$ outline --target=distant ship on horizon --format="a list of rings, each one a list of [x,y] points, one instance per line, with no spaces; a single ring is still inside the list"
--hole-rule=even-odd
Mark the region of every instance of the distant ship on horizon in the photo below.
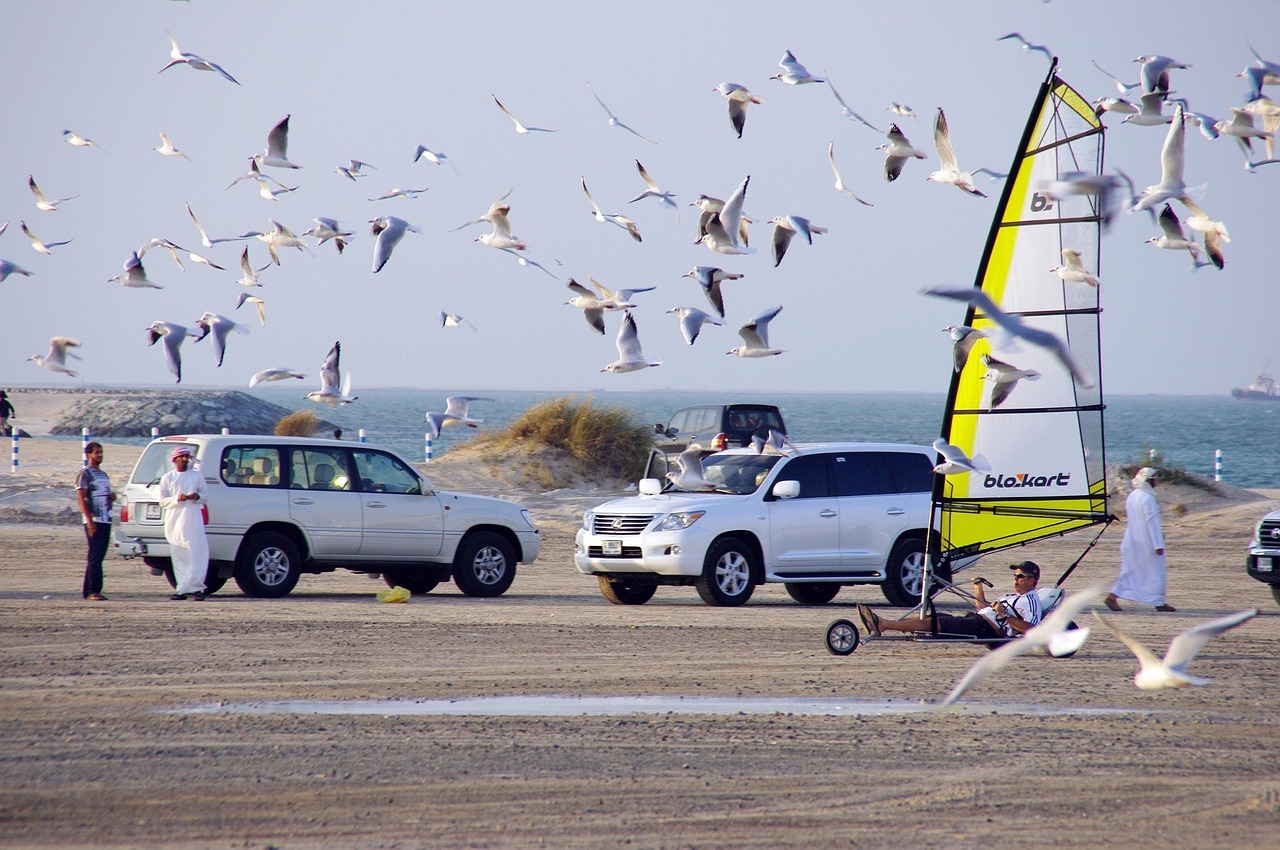
[[[1252,382],[1245,388],[1233,388],[1231,394],[1234,398],[1244,400],[1275,401],[1280,400],[1280,393],[1277,393],[1276,382],[1273,376],[1268,372],[1268,366],[1264,365],[1263,370],[1259,372]]]

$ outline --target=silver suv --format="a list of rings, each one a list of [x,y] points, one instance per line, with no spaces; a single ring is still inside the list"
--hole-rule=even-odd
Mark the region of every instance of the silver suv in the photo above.
[[[920,598],[935,453],[931,448],[900,444],[829,443],[799,446],[786,454],[758,454],[751,448],[730,449],[703,459],[704,476],[716,489],[693,492],[664,489],[659,479],[643,479],[639,496],[611,501],[586,512],[575,542],[575,565],[581,573],[597,576],[602,594],[616,604],[642,604],[652,597],[658,585],[693,585],[706,604],[735,607],[746,602],[760,582],[783,582],[795,601],[820,605],[833,599],[844,585],[878,583],[889,602],[907,607]]]
[[[517,563],[531,564],[539,554],[541,536],[523,507],[501,499],[439,491],[409,463],[391,451],[366,444],[323,439],[246,435],[169,436],[151,442],[141,455],[123,491],[113,540],[115,552],[126,557],[142,556],[154,573],[174,580],[158,497],[159,478],[170,469],[170,454],[177,445],[190,445],[207,485],[207,533],[211,558],[205,592],[214,593],[230,578],[249,596],[281,597],[291,592],[303,572],[322,573],[341,568],[383,577],[387,584],[424,594],[451,577],[464,594],[480,597],[500,596],[513,584]]]

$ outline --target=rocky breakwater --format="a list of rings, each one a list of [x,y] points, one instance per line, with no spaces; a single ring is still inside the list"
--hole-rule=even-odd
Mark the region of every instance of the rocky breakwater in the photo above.
[[[273,434],[277,422],[292,411],[239,391],[219,390],[100,390],[90,393],[67,409],[50,429],[53,435],[78,435],[86,425],[94,437],[148,437],[156,428],[161,436],[176,434],[218,433],[225,427],[230,433],[253,434]],[[334,425],[319,419],[317,426],[321,433],[332,430]]]

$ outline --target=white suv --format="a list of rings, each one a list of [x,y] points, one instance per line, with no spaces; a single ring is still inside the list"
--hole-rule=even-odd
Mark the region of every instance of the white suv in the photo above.
[[[367,444],[323,439],[246,435],[169,436],[153,441],[142,453],[123,492],[114,538],[114,551],[125,557],[142,556],[154,574],[174,578],[158,498],[159,480],[170,468],[170,454],[177,445],[191,446],[207,486],[207,532],[210,554],[206,593],[216,592],[231,576],[249,596],[280,597],[291,592],[303,572],[320,573],[342,568],[382,576],[388,584],[424,594],[451,577],[464,594],[480,597],[500,596],[512,585],[518,563],[533,563],[540,550],[540,535],[523,507],[501,499],[438,491],[406,461],[390,451]]]
[[[785,454],[758,454],[749,448],[726,450],[703,459],[704,478],[716,485],[715,491],[664,490],[657,478],[641,481],[640,496],[611,501],[586,512],[575,542],[575,564],[581,573],[597,576],[603,596],[617,604],[644,604],[660,584],[694,585],[703,601],[714,606],[737,606],[746,602],[760,582],[784,582],[790,595],[800,603],[823,604],[834,598],[842,585],[878,583],[889,602],[907,607],[920,598],[935,453],[931,448],[896,444],[841,443],[800,446]]]

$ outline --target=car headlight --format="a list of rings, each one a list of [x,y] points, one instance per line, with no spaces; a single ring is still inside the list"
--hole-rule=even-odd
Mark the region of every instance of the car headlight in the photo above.
[[[693,511],[667,514],[660,519],[654,527],[655,531],[668,531],[681,530],[689,527],[704,515],[706,511]]]
[[[530,528],[534,528],[529,511],[526,509],[521,509],[520,514],[526,523]]]
[[[583,526],[584,530],[590,531],[593,529],[594,521],[594,511],[585,511],[583,517]]]

